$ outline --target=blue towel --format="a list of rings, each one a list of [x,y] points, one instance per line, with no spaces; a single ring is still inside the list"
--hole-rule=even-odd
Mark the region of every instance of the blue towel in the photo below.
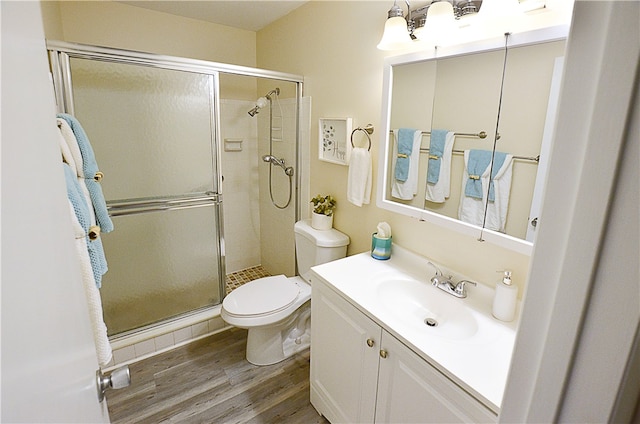
[[[466,183],[465,192],[465,196],[482,199],[482,187],[481,176],[490,164],[492,157],[492,152],[484,150],[470,150],[467,163],[467,171],[469,178]],[[506,158],[506,153],[496,151],[493,155],[494,162],[491,174],[491,179],[489,185],[489,201],[495,201],[495,195],[493,181],[498,172],[503,165]]]
[[[431,184],[435,184],[438,182],[440,173],[440,168],[444,151],[448,130],[444,130],[432,129],[430,138],[429,157],[427,175],[427,182]]]
[[[73,116],[66,114],[58,114],[57,117],[63,119],[68,123],[74,134],[78,144],[83,160],[83,170],[85,178],[85,182],[91,198],[96,217],[97,224],[103,232],[107,233],[113,230],[113,224],[109,216],[103,193],[99,182],[93,178],[99,170],[92,147],[84,130],[78,120]]]
[[[415,129],[400,128],[398,131],[397,154],[395,169],[395,178],[397,181],[404,182],[407,180],[410,166],[410,159],[413,148]]]
[[[107,272],[108,268],[102,244],[100,239],[90,240],[88,235],[91,224],[91,216],[76,174],[67,163],[63,163],[68,198],[72,205],[76,216],[86,235],[86,243],[96,285],[100,289],[102,276]]]

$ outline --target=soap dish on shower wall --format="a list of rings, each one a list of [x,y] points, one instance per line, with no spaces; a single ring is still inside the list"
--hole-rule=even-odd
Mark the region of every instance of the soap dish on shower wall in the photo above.
[[[240,151],[244,150],[242,148],[243,139],[235,138],[225,138],[224,141],[224,151],[233,152]]]

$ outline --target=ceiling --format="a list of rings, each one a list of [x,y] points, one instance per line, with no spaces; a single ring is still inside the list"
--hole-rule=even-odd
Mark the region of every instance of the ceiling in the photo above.
[[[233,1],[221,0],[199,1],[183,0],[140,0],[138,1],[119,1],[121,3],[166,13],[252,31],[257,31],[294,10],[308,1],[282,0],[277,1],[267,0],[237,0]]]

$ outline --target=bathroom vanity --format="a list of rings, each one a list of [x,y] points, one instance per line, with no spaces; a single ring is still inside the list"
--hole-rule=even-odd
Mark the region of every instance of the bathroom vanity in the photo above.
[[[491,316],[492,289],[482,284],[468,288],[468,298],[457,298],[432,286],[429,279],[436,273],[428,260],[394,245],[392,258],[387,261],[379,261],[364,253],[312,268],[311,404],[331,422],[405,423],[410,422],[496,422],[507,376],[515,337],[516,323],[502,323]],[[448,270],[442,270],[457,281],[465,278]]]

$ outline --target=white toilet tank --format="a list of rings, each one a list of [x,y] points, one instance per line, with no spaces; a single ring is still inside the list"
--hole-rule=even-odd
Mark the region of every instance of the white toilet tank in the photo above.
[[[316,230],[310,225],[311,220],[302,220],[295,223],[294,227],[295,235],[295,241],[298,270],[299,273],[305,281],[309,281],[308,274],[312,266],[318,265],[342,258],[346,257],[346,251],[350,240],[348,236],[335,229],[325,230]]]

